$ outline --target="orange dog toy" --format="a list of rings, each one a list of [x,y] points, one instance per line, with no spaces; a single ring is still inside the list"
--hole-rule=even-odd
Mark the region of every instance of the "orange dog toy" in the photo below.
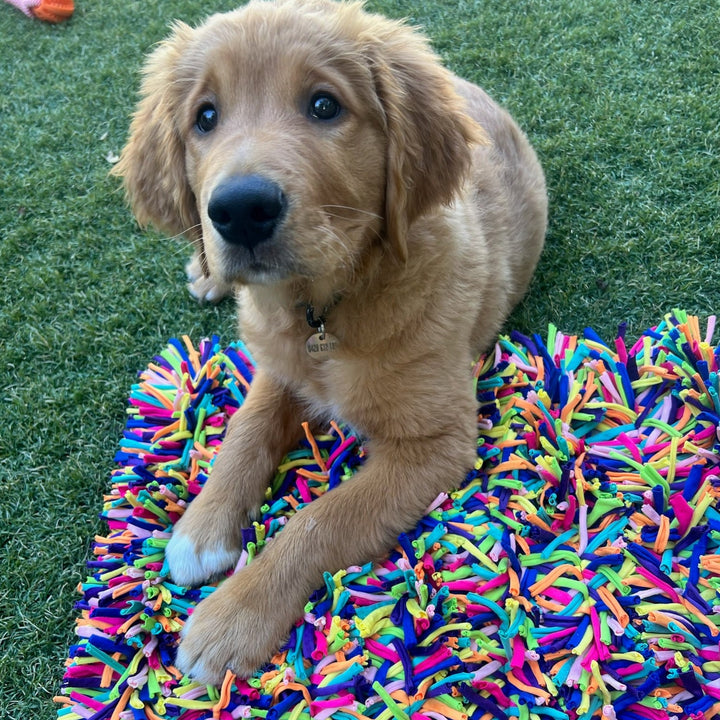
[[[70,18],[74,11],[74,0],[5,0],[30,17],[34,17],[40,20],[51,23],[58,23],[66,20]]]

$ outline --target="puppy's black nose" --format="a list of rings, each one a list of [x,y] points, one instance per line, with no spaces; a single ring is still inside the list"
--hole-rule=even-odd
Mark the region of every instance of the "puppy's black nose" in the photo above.
[[[286,200],[281,188],[274,182],[259,175],[233,176],[214,188],[208,204],[208,214],[217,232],[229,243],[252,248],[272,236],[286,209]]]

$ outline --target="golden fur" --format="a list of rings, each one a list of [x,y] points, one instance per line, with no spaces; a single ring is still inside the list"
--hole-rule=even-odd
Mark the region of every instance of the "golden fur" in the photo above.
[[[140,103],[116,173],[122,175],[136,217],[171,234],[185,233],[198,247],[191,283],[197,296],[218,295],[237,288],[242,333],[259,365],[245,405],[235,414],[206,486],[177,525],[167,552],[172,577],[181,584],[197,584],[232,567],[240,552],[241,532],[263,502],[266,486],[283,454],[299,441],[302,420],[323,424],[331,416],[348,422],[367,438],[368,460],[354,478],[301,510],[249,566],[235,574],[198,606],[185,629],[178,656],[179,667],[199,680],[218,683],[227,669],[246,676],[271,657],[301,613],[310,592],[322,584],[322,573],[380,557],[392,547],[399,533],[411,529],[437,494],[457,486],[475,460],[476,410],[470,376],[472,357],[492,343],[506,316],[525,292],[544,242],[547,206],[543,173],[531,147],[510,116],[477,87],[445,71],[420,35],[403,24],[365,12],[359,3],[333,3],[328,0],[253,1],[241,10],[212,17],[197,30],[180,23],[147,61]],[[288,207],[270,238],[249,250],[223,240],[207,213],[210,197],[223,180],[250,175],[269,178],[281,188]],[[307,304],[326,311],[326,329],[340,340],[338,352],[324,359],[309,357],[304,346],[312,331],[305,320]],[[318,90],[340,100],[342,114],[329,121],[308,116],[308,103]],[[207,102],[217,109],[219,121],[210,132],[198,132],[195,119]]]

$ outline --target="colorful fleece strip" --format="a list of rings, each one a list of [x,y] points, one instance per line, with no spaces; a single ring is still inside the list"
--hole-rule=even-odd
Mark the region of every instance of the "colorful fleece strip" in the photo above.
[[[215,588],[189,589],[175,585],[165,573],[164,550],[176,521],[205,482],[228,419],[243,401],[252,379],[253,363],[240,342],[224,348],[215,337],[199,345],[173,340],[132,386],[127,423],[102,515],[109,525],[106,537],[97,537],[79,605],[78,642],[70,648],[57,714],[60,720],[188,720],[245,718],[339,720],[510,720],[652,720],[710,718],[720,715],[720,516],[718,355],[712,344],[714,317],[702,335],[697,318],[676,310],[629,347],[622,331],[610,346],[588,328],[581,339],[550,328],[547,338],[505,335],[475,369],[479,413],[477,463],[460,490],[438,497],[413,533],[403,536],[384,562],[325,575],[325,585],[313,593],[281,652],[247,681],[228,676],[220,689],[194,684],[173,667],[179,631],[193,607]],[[351,477],[363,461],[363,448],[348,428],[333,425],[325,436],[309,438],[283,461],[269,491],[261,522],[244,531],[241,566],[250,561],[299,508]]]

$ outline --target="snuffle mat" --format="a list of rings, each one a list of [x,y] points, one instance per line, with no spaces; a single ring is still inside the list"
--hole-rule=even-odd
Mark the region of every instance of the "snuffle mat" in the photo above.
[[[624,720],[712,718],[720,714],[720,518],[718,349],[712,348],[713,317],[702,334],[698,319],[677,310],[631,345],[620,335],[610,346],[588,329],[582,337],[568,336],[551,327],[546,338],[505,335],[475,369],[479,413],[477,464],[458,491],[438,497],[413,533],[401,536],[385,561],[326,575],[293,628],[284,649],[246,681],[228,674],[221,688],[196,685],[173,667],[180,628],[193,608],[213,587],[190,589],[175,585],[165,572],[164,550],[176,521],[203,484],[222,439],[227,419],[243,402],[254,368],[244,345],[204,339],[196,350],[188,339],[174,341],[142,372],[130,395],[127,423],[102,513],[108,533],[95,538],[89,576],[81,586],[76,644],[71,646],[58,703],[60,720],[206,719],[213,718],[432,720],[553,720],[599,718]],[[261,522],[244,531],[241,566],[251,560],[300,507],[352,476],[363,461],[363,447],[348,428],[332,424],[326,435],[311,437],[285,459],[271,485]]]

